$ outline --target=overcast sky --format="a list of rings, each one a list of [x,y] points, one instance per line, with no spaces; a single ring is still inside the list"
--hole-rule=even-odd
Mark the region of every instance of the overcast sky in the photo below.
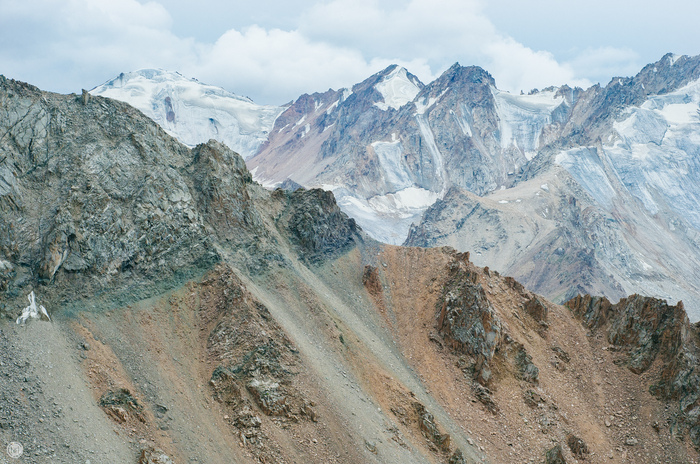
[[[599,82],[604,85],[614,76],[630,76],[667,53],[700,55],[700,4],[697,0],[631,1],[609,0],[381,0],[336,0],[332,1],[270,0],[242,1],[232,0],[0,0],[0,74],[32,83],[43,89],[66,93],[92,88],[124,72],[144,68],[164,68],[216,85],[264,104],[282,104],[306,93],[350,86],[393,63],[403,65],[427,84],[454,63],[482,66],[493,75],[499,88],[516,92],[562,84],[586,86]]]

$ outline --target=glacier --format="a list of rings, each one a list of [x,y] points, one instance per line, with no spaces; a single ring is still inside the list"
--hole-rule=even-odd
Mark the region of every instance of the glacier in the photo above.
[[[565,98],[556,95],[556,91],[552,90],[539,92],[529,95],[514,95],[493,87],[491,89],[495,102],[500,124],[500,144],[502,149],[507,149],[514,146],[522,152],[529,161],[536,155],[539,145],[539,139],[544,127],[552,122],[552,114],[556,108],[565,103]]]
[[[259,105],[247,98],[236,95],[221,88],[205,84],[193,79],[189,79],[178,73],[157,69],[144,69],[123,74],[90,90],[90,94],[107,97],[126,102],[138,109],[155,121],[168,133],[187,145],[192,146],[214,139],[225,144],[245,158],[252,156],[267,139],[277,117],[284,111],[284,107]]]
[[[381,82],[375,85],[376,90],[382,95],[384,102],[376,102],[375,105],[385,111],[391,108],[396,110],[413,100],[420,91],[420,87],[408,76],[405,68],[396,66],[394,70],[384,77]]]

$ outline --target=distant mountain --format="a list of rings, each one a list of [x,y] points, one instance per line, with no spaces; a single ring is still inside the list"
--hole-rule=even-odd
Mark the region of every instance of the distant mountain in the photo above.
[[[496,90],[494,79],[480,67],[460,67],[457,63],[427,87],[401,67],[391,66],[347,91],[302,96],[278,118],[267,142],[248,163],[257,180],[273,186],[288,177],[306,186],[322,186],[333,190],[340,204],[370,235],[389,243],[402,243],[412,223],[451,186],[457,186],[481,195],[502,187],[510,187],[523,168],[536,153],[544,127],[564,120],[571,109],[577,91],[566,88],[549,90],[531,95],[517,96]]]
[[[476,262],[520,278],[528,287],[560,302],[580,292],[601,293],[613,299],[635,292],[670,299],[684,299],[691,318],[700,318],[700,250],[700,115],[700,57],[667,55],[632,78],[614,78],[605,88],[598,85],[588,88],[553,87],[519,96],[498,90],[492,77],[481,68],[455,65],[426,87],[402,68],[392,66],[348,90],[301,96],[278,118],[267,142],[248,163],[256,178],[271,187],[289,178],[307,187],[318,186],[334,190],[340,206],[374,237],[389,243],[428,246],[448,245],[472,253]]]
[[[123,74],[91,90],[90,94],[103,96],[126,102],[140,110],[156,122],[171,135],[179,139],[182,143],[191,146],[214,139],[225,144],[245,158],[256,153],[261,144],[266,140],[276,118],[284,109],[280,107],[257,105],[247,98],[236,95],[221,88],[201,83],[194,79],[189,79],[177,73],[154,69],[144,69],[137,71]]]

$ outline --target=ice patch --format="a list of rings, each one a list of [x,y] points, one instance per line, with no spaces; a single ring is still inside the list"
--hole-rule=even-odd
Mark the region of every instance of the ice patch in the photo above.
[[[28,298],[30,305],[24,308],[21,315],[16,319],[16,325],[25,324],[29,318],[36,319],[41,319],[43,315],[50,322],[50,318],[47,311],[43,305],[36,306],[34,291],[32,291],[28,296]]]
[[[375,85],[375,89],[382,95],[384,102],[376,102],[375,105],[385,111],[392,108],[397,110],[407,103],[412,101],[421,89],[408,77],[406,69],[402,67],[397,67],[385,77],[382,81]]]
[[[340,101],[341,100],[338,100],[336,101],[330,105],[326,111],[326,114],[329,115],[332,111],[334,109],[339,105]]]
[[[334,193],[341,209],[352,218],[372,237],[383,242],[393,244],[401,244],[407,236],[411,224],[419,222],[424,211],[438,199],[438,194],[418,187],[410,187],[397,192],[375,196],[369,199],[360,198],[343,188],[334,189]]]
[[[551,115],[556,108],[565,103],[564,97],[555,97],[556,91],[539,92],[533,95],[514,95],[492,87],[491,90],[494,97],[499,118],[500,140],[502,150],[513,146],[521,151],[528,160],[532,159],[536,154],[539,144],[539,139],[544,127],[552,121]]]
[[[632,107],[626,113],[623,120],[615,122],[613,127],[620,137],[613,145],[604,147],[610,167],[614,170],[614,174],[632,195],[639,199],[651,215],[659,211],[659,200],[700,229],[700,212],[696,206],[700,201],[700,186],[697,182],[700,166],[697,155],[700,151],[700,80],[696,80],[681,88],[667,94],[651,96],[639,107]]]
[[[437,98],[428,98],[427,100],[423,98],[423,101],[416,101],[414,102],[416,109],[417,116],[418,115],[422,115],[431,107],[437,102]]]
[[[408,167],[404,163],[402,158],[403,148],[399,140],[393,142],[375,142],[371,144],[379,160],[380,166],[385,176],[385,180],[396,189],[400,189],[412,186],[412,181]]]
[[[539,187],[543,190],[547,192],[549,192],[549,189],[548,184],[543,184]]]
[[[221,88],[204,84],[176,73],[160,70],[146,69],[129,73],[125,73],[91,90],[91,94],[107,97],[126,102],[140,110],[157,123],[168,133],[187,145],[194,146],[213,138],[225,144],[245,158],[253,155],[267,138],[274,125],[274,121],[286,109],[281,107],[257,105],[247,98],[236,95]]]
[[[597,202],[607,208],[612,208],[612,200],[616,194],[606,174],[601,161],[594,148],[577,148],[560,152],[556,157],[555,162],[564,167],[591,196]]]

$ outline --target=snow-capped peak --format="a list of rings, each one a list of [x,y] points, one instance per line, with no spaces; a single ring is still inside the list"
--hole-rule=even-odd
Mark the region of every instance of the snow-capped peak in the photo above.
[[[213,138],[227,145],[245,158],[252,156],[266,139],[273,126],[275,120],[284,109],[280,107],[257,105],[248,98],[236,95],[222,88],[202,83],[195,79],[189,79],[178,73],[159,69],[142,69],[128,73],[122,73],[117,77],[91,90],[90,93],[123,101],[132,105],[154,120],[169,133],[187,145],[193,146]]]
[[[407,103],[412,102],[420,90],[419,83],[414,77],[409,76],[405,68],[396,65],[393,70],[383,78],[380,82],[375,85],[376,90],[383,96],[384,102],[377,102],[374,104],[383,110],[388,110],[388,108],[398,109]]]

